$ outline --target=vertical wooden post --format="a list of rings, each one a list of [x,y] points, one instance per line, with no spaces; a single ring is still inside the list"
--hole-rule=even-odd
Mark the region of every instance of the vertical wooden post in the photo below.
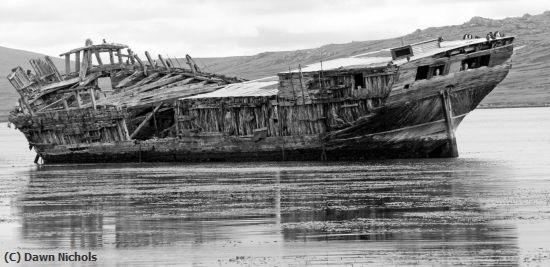
[[[62,104],[63,102],[64,109],[67,110],[69,109],[69,106],[66,99],[63,99]]]
[[[300,63],[299,66],[299,78],[300,84],[302,95],[302,104],[305,104],[305,97],[304,92],[303,77]]]
[[[458,152],[455,134],[454,129],[454,124],[452,118],[452,105],[450,97],[450,89],[440,91],[440,95],[442,103],[442,109],[444,114],[446,126],[448,151],[447,155],[441,155],[443,156],[454,157],[458,157]]]
[[[92,103],[93,108],[95,111],[96,107],[95,91],[93,88],[89,88],[88,91],[90,95]]]
[[[178,100],[175,100],[174,103],[174,122],[176,134],[176,138],[180,137],[179,136],[179,107]]]
[[[110,64],[115,64],[114,55],[112,50],[109,50],[109,54]]]
[[[82,106],[82,103],[79,92],[77,91],[75,91],[75,96],[78,109],[79,108],[83,107]]]
[[[92,67],[93,66],[92,61],[92,50],[89,50],[84,54],[87,55],[87,70],[90,70]]]
[[[79,72],[80,70],[80,51],[76,52],[75,53],[75,72]]]
[[[88,58],[89,51],[85,50],[83,52],[83,56],[81,65],[79,73],[80,81],[83,81],[86,76],[87,70],[88,70],[89,60],[89,56]]]
[[[131,64],[135,64],[135,60],[133,55],[133,51],[131,49],[127,49],[129,59]]]
[[[289,78],[293,94],[293,97],[295,101],[296,99],[296,94],[293,82],[293,74],[291,73],[291,69],[289,65]]]
[[[119,64],[123,64],[122,56],[121,51],[121,49],[118,49],[117,51],[117,55],[119,63]]]
[[[69,73],[70,75],[71,69],[70,54],[66,54],[65,57],[65,72],[68,76]]]

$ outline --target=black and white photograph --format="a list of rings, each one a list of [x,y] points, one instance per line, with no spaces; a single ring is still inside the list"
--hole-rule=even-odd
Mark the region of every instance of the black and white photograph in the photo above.
[[[550,266],[550,2],[546,0],[521,1],[513,0],[339,0],[155,0],[21,0],[0,2],[0,266],[402,266]]]

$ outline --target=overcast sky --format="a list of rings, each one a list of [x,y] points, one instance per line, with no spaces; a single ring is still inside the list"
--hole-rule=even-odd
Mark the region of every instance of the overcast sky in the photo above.
[[[8,47],[55,55],[83,45],[86,38],[91,38],[96,44],[104,38],[109,42],[125,43],[138,52],[147,50],[152,53],[173,56],[183,56],[188,53],[195,57],[215,56],[248,55],[266,51],[291,50],[316,47],[326,44],[389,38],[409,33],[419,28],[457,24],[461,24],[474,16],[497,18],[520,16],[526,13],[537,14],[550,9],[550,0],[426,0],[422,1],[350,0],[323,1],[319,0],[274,0],[270,1],[252,0],[119,0],[112,1],[96,0],[79,1],[71,0],[9,0],[0,2],[0,46]]]

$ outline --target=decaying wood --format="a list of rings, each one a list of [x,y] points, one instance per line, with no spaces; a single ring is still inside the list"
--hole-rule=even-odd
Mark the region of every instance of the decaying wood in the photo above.
[[[65,75],[61,76],[50,59],[34,60],[30,63],[37,75],[26,75],[22,68],[15,69],[7,78],[20,95],[20,111],[14,111],[10,119],[24,134],[46,161],[102,160],[119,154],[129,160],[135,155],[137,160],[226,160],[228,154],[237,159],[318,159],[366,158],[372,155],[396,156],[405,155],[417,157],[434,156],[457,156],[455,130],[461,120],[509,73],[513,37],[494,40],[465,42],[462,47],[437,48],[439,52],[379,63],[346,66],[329,69],[298,66],[297,70],[280,73],[276,77],[241,83],[240,79],[202,72],[190,56],[186,56],[189,69],[181,68],[180,63],[161,57],[155,62],[146,51],[147,65],[127,46],[115,44],[88,45],[65,53]],[[444,68],[419,80],[416,74],[419,67],[443,64]],[[481,62],[481,57],[486,58],[483,67],[464,70],[460,66],[471,61]],[[105,90],[99,83],[105,78],[110,78],[112,89]],[[109,62],[102,62],[100,53],[109,53]],[[71,54],[75,54],[75,69],[71,72]],[[92,65],[94,55],[99,65]],[[440,45],[437,40],[428,45]],[[127,48],[127,56],[120,52]]]
[[[149,113],[136,129],[130,136],[130,138],[132,138],[136,136],[139,132],[149,121],[154,115],[157,111],[162,105],[162,103],[158,105],[153,109],[153,111]]]
[[[168,65],[164,59],[163,59],[162,55],[159,54],[158,56],[159,60],[163,66],[165,68],[169,70],[172,68],[169,66]]]
[[[155,63],[152,59],[148,51],[145,51],[145,54],[150,66],[155,67]]]

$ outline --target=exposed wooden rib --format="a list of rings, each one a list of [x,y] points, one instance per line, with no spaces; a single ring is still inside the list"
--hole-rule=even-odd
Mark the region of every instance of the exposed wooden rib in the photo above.
[[[154,61],[152,59],[148,51],[145,51],[145,54],[148,61],[151,66],[151,67],[155,67]]]
[[[139,57],[137,54],[133,54],[133,55],[135,59],[138,63],[144,72],[146,71],[145,66],[143,62]]]
[[[161,63],[166,69],[171,70],[171,69],[167,64],[161,55],[159,53],[158,57]]]

